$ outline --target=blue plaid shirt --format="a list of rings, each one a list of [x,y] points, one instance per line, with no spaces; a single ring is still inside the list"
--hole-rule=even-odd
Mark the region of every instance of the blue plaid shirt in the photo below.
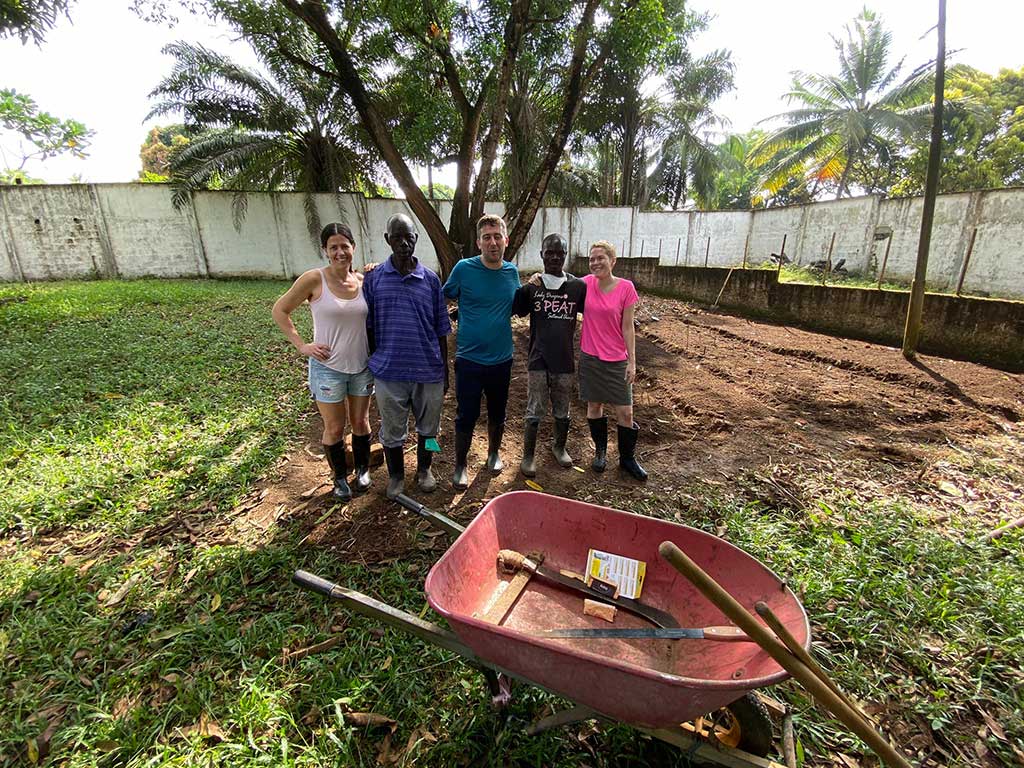
[[[450,335],[451,327],[441,283],[437,275],[417,261],[411,274],[403,276],[395,267],[392,256],[365,276],[363,294],[368,306],[367,327],[374,332],[376,348],[369,360],[369,368],[375,377],[383,380],[428,383],[443,382],[445,362],[441,356],[438,339]]]

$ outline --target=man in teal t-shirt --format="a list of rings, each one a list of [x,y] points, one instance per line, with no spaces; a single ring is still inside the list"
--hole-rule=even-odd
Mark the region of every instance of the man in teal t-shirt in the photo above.
[[[517,267],[503,259],[508,240],[505,221],[496,215],[484,215],[477,224],[477,243],[482,255],[458,261],[443,288],[444,295],[458,302],[458,323],[455,374],[457,409],[455,424],[455,466],[452,485],[461,490],[468,487],[467,457],[476,423],[479,417],[481,396],[486,396],[488,415],[488,452],[487,467],[494,472],[500,472],[503,466],[499,453],[504,427],[512,364],[513,346],[510,316],[513,300],[520,283]]]

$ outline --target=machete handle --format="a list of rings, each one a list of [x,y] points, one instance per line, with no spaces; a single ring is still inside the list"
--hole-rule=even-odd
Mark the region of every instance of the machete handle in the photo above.
[[[335,583],[314,574],[301,570],[296,570],[292,577],[292,581],[300,587],[323,594],[330,597],[333,596],[333,591],[338,587]]]
[[[727,626],[714,626],[704,627],[703,630],[705,639],[726,642],[753,642],[749,636],[738,627],[725,625]]]

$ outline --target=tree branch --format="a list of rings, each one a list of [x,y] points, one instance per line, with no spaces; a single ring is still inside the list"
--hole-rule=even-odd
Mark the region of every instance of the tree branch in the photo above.
[[[391,130],[373,102],[351,57],[328,18],[323,4],[317,0],[278,0],[279,4],[304,23],[325,47],[337,71],[336,78],[351,100],[370,139],[400,186],[411,209],[425,229],[437,253],[442,273],[446,273],[454,263],[457,257],[442,223],[416,182],[409,168],[394,142]]]
[[[483,213],[487,190],[504,122],[513,75],[527,24],[532,0],[513,0],[504,33],[505,49],[501,64],[496,93],[490,117],[490,124],[480,153],[481,163],[474,190],[470,215],[471,222],[475,222]],[[479,104],[482,109],[485,89],[481,89]],[[494,76],[492,71],[488,77]]]

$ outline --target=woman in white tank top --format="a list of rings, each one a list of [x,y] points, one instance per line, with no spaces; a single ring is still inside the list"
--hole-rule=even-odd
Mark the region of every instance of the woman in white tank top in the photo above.
[[[325,453],[334,475],[334,495],[341,500],[351,499],[352,489],[348,484],[344,436],[347,411],[352,427],[352,449],[355,468],[354,489],[362,492],[369,488],[370,429],[368,416],[370,397],[373,391],[373,378],[367,366],[369,354],[366,332],[367,305],[362,294],[363,276],[352,270],[355,244],[351,230],[344,224],[331,223],[321,231],[321,243],[329,266],[304,272],[273,307],[272,315],[275,322],[296,349],[309,360],[309,385],[323,421],[323,442]],[[307,344],[295,328],[290,314],[307,301],[313,317],[314,339]]]

